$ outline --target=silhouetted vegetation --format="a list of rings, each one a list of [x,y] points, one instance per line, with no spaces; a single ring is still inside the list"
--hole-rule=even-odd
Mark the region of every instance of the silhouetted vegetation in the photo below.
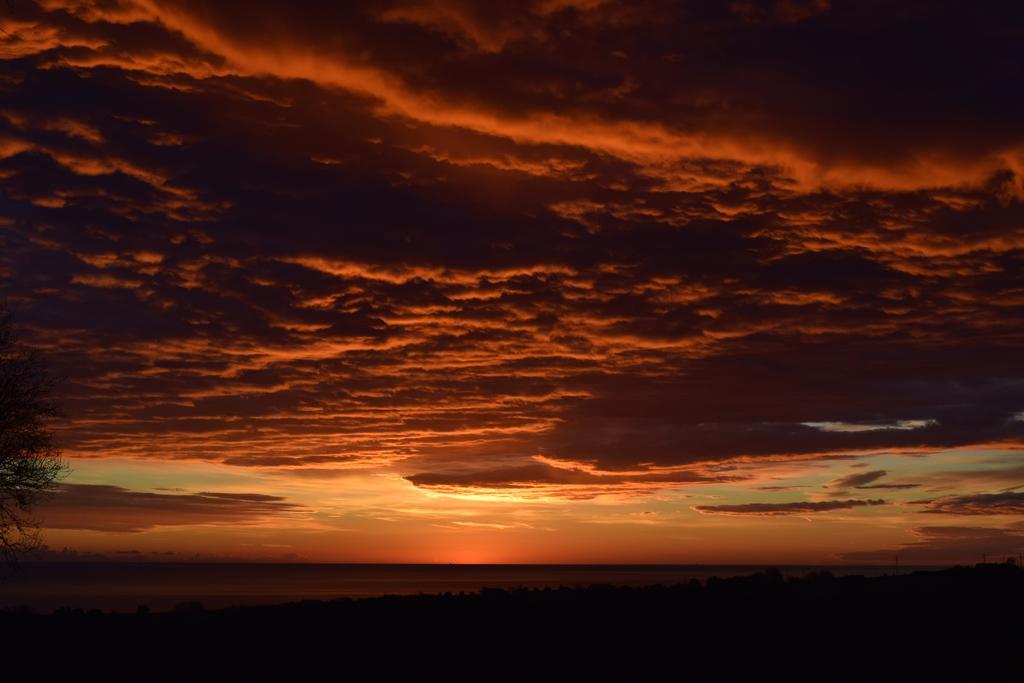
[[[880,577],[833,577],[824,571],[804,578],[786,578],[777,571],[679,585],[632,588],[597,585],[584,589],[485,589],[478,593],[309,601],[273,606],[207,610],[192,602],[170,612],[121,614],[65,609],[47,616],[10,612],[0,615],[0,636],[16,650],[22,643],[59,642],[85,658],[112,648],[159,663],[159,673],[169,678],[205,678],[223,670],[237,678],[247,671],[265,677],[272,667],[286,667],[293,676],[304,670],[328,671],[331,678],[388,679],[396,675],[430,675],[433,679],[540,679],[593,676],[623,680],[757,680],[811,679],[816,680],[986,680],[999,672],[1016,681],[1020,634],[1016,621],[1024,595],[1024,570],[1008,564]]]
[[[17,340],[8,311],[0,307],[0,564],[13,562],[20,554],[39,548],[38,528],[30,512],[43,495],[53,491],[64,467],[50,427],[53,419],[58,416],[58,410],[52,398],[57,381],[48,371],[43,357],[38,351],[24,348]]]

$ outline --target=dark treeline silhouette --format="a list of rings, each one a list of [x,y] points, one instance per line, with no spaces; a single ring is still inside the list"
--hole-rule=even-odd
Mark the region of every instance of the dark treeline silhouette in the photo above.
[[[232,680],[284,671],[289,679],[303,672],[325,671],[331,679],[372,680],[414,675],[432,679],[536,679],[597,677],[628,680],[838,680],[957,680],[1022,679],[1020,612],[1024,602],[1024,572],[1015,565],[988,565],[893,576],[836,578],[824,571],[793,579],[771,570],[748,576],[669,586],[630,588],[597,585],[584,589],[486,589],[476,593],[307,601],[279,605],[205,610],[200,603],[184,603],[172,612],[155,613],[141,607],[135,615],[62,609],[46,616],[12,609],[0,614],[0,634],[9,652],[25,653],[35,644],[58,644],[62,662],[93,662],[110,677],[122,673],[147,678],[199,680],[225,674]]]

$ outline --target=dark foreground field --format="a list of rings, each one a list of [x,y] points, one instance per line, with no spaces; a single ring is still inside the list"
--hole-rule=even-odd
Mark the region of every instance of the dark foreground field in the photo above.
[[[591,587],[587,589],[486,590],[476,593],[311,601],[272,606],[204,610],[200,604],[184,604],[169,613],[114,614],[67,609],[45,616],[14,611],[0,613],[0,634],[8,661],[29,663],[41,673],[69,666],[115,678],[200,680],[261,678],[300,679],[307,675],[334,680],[388,680],[398,676],[437,680],[595,678],[625,680],[1024,680],[1023,620],[1024,570],[1006,564],[981,566],[871,578],[816,574],[795,580],[771,571],[744,577],[643,588]]]

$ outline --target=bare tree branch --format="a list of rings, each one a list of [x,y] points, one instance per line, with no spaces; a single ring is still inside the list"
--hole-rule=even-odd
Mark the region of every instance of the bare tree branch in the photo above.
[[[66,469],[54,440],[51,425],[60,415],[53,398],[58,381],[48,372],[44,357],[37,351],[24,348],[15,335],[10,312],[0,307],[0,563],[14,563],[20,555],[40,548],[39,528],[31,514],[32,509],[41,498],[53,492]]]

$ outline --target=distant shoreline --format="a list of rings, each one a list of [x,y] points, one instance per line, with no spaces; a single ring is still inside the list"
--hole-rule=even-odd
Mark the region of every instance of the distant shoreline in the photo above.
[[[819,567],[817,568],[867,568],[871,569],[892,568],[894,564],[866,563],[827,563],[793,564],[769,563],[741,564],[691,563],[684,564],[670,563],[399,563],[282,561],[223,560],[103,559],[76,559],[62,560],[29,558],[21,561],[22,565],[101,564],[110,565],[200,565],[219,566],[226,565],[239,566],[284,566],[365,567],[448,568],[454,567],[477,568],[531,567],[542,568],[596,568],[611,567],[634,568],[740,568],[750,569]],[[942,569],[969,565],[947,563],[899,565],[900,570],[907,568]]]
[[[154,611],[169,611],[181,603],[201,603],[210,609],[281,604],[294,601],[478,592],[483,589],[584,588],[594,584],[636,588],[648,586],[684,584],[694,580],[703,582],[711,577],[728,578],[767,572],[798,578],[817,572],[827,572],[837,576],[863,575],[869,577],[917,571],[937,571],[944,567],[877,565],[740,565],[568,564],[552,565],[530,564],[477,565],[463,564],[370,564],[139,562],[36,562],[23,564],[18,573],[0,582],[0,608],[17,608],[45,613],[64,608],[130,613],[142,606]]]

